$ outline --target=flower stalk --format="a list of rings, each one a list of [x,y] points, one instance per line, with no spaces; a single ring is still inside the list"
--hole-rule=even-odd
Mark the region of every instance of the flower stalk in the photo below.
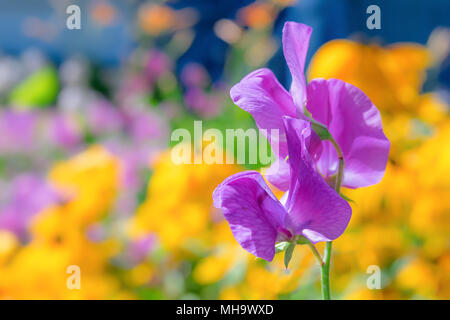
[[[332,246],[332,242],[331,241],[326,243],[325,251],[324,256],[325,256],[325,260],[321,266],[321,280],[322,296],[323,300],[329,300],[331,299],[330,288],[329,271],[330,267],[331,255]]]
[[[311,243],[308,244],[316,258],[320,266],[321,270],[321,286],[322,298],[325,300],[331,300],[330,287],[330,276],[329,278],[332,247],[332,242],[330,241],[326,243],[324,254],[324,258],[321,257],[315,246]],[[310,119],[313,128],[322,140],[328,140],[331,142],[337,153],[339,162],[338,167],[338,171],[335,182],[334,189],[339,195],[342,182],[344,167],[344,160],[342,151],[337,143],[329,132],[326,127],[314,120]]]
[[[325,300],[331,300],[330,287],[330,276],[329,278],[332,247],[332,243],[330,240],[326,245],[324,253],[324,260],[321,266],[321,276],[322,298]],[[344,160],[342,152],[339,146],[335,140],[331,137],[332,138],[328,138],[335,148],[338,155],[339,163],[337,176],[335,184],[335,189],[338,194],[340,194],[340,190],[342,182],[344,167]]]

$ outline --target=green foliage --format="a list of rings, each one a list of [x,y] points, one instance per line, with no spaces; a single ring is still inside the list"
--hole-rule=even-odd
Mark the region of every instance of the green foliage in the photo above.
[[[53,103],[56,99],[59,88],[59,81],[57,73],[53,67],[48,66],[42,68],[31,75],[18,85],[11,93],[9,99],[9,103],[15,106],[30,108],[41,107],[45,107]]]

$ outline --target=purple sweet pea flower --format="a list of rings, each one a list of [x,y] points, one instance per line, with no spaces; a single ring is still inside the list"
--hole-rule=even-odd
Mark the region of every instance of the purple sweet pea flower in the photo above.
[[[222,211],[229,224],[234,237],[243,248],[252,254],[268,261],[273,259],[275,252],[275,245],[277,241],[289,241],[300,235],[314,243],[334,240],[343,233],[351,217],[351,207],[324,180],[316,170],[313,159],[308,150],[311,146],[312,132],[310,122],[285,116],[281,118],[286,136],[286,142],[289,154],[290,184],[286,200],[281,203],[270,190],[260,173],[253,171],[242,172],[229,177],[220,184],[213,193],[214,206]]]
[[[259,69],[249,74],[231,89],[230,94],[235,104],[252,114],[259,129],[278,129],[280,133],[278,140],[269,142],[278,144],[279,151],[276,155],[278,159],[267,172],[266,177],[274,185],[281,190],[287,190],[289,186],[288,166],[284,160],[287,155],[287,144],[281,117],[287,116],[305,119],[303,112],[305,107],[311,114],[313,119],[327,127],[329,131],[342,150],[345,164],[342,186],[350,188],[363,187],[378,183],[383,177],[388,158],[390,143],[383,132],[380,114],[376,107],[362,91],[350,84],[337,79],[316,79],[306,85],[304,70],[305,59],[312,29],[308,26],[299,23],[287,22],[283,30],[283,47],[284,55],[292,76],[290,93],[283,88],[269,69]],[[338,165],[337,153],[329,141],[323,140],[320,148],[314,146],[315,151],[309,150],[314,156],[315,164],[322,175],[328,179],[337,173]]]

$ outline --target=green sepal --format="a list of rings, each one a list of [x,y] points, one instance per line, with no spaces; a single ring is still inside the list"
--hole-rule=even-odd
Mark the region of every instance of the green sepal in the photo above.
[[[302,236],[298,236],[296,244],[297,243],[298,245],[302,245],[309,244],[309,240],[306,238]]]
[[[296,242],[294,241],[290,242],[289,243],[289,244],[285,251],[284,259],[284,263],[287,270],[288,268],[288,266],[292,257],[293,252],[296,245]]]
[[[286,241],[282,242],[280,242],[275,244],[275,253],[279,253],[285,251],[288,247],[290,243]]]
[[[331,134],[326,127],[319,123],[315,121],[311,121],[311,126],[313,130],[314,130],[321,140],[328,140],[332,138],[332,136]]]

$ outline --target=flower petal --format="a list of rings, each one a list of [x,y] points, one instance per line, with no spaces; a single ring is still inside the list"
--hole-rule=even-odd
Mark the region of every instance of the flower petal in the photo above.
[[[299,110],[302,112],[306,98],[306,86],[304,68],[312,28],[304,24],[292,22],[286,22],[283,29],[283,36],[282,38],[284,55],[292,76],[291,93],[295,103]]]
[[[362,91],[350,84],[337,79],[326,80],[322,79],[315,79],[308,84],[307,90],[308,96],[307,107],[313,118],[326,126],[339,145],[343,153],[345,164],[344,176],[342,185],[351,188],[363,187],[378,183],[383,177],[388,159],[390,143],[383,132],[380,114],[376,107]],[[323,152],[317,164],[319,170],[325,177],[329,177],[337,173],[337,154],[327,140],[323,144]]]
[[[266,171],[264,175],[267,180],[274,186],[280,190],[284,191],[288,191],[290,183],[290,169],[289,160],[283,159],[278,158]],[[311,156],[314,160],[318,159],[321,155],[323,149],[322,142],[317,134],[313,131],[311,131],[310,142],[308,147],[308,151]]]
[[[311,127],[309,122],[302,120],[285,117],[284,122],[286,127],[287,139],[289,150],[289,156],[291,167],[291,182],[286,207],[288,213],[286,225],[297,234],[301,234],[314,243],[321,241],[330,241],[335,239],[342,234],[350,221],[351,213],[351,208],[347,202],[339,196],[337,192],[328,185],[316,170],[312,158],[308,152],[308,146],[311,142]]]
[[[296,112],[295,106],[290,95],[280,84],[273,73],[268,69],[260,69],[251,73],[244,78],[230,90],[230,95],[234,103],[244,110],[251,114],[259,128],[269,130],[267,133],[270,144],[278,143],[279,154],[275,155],[284,159],[287,155],[287,146],[285,140],[284,128],[281,116],[286,115],[295,116]],[[279,129],[278,137],[270,137],[270,129]]]
[[[280,190],[285,191],[289,190],[290,176],[290,167],[287,161],[283,159],[278,158],[265,172],[265,178],[274,186]]]
[[[246,171],[231,176],[224,180],[215,190],[213,194],[214,206],[221,209],[230,226],[232,233],[239,244],[246,250],[252,254],[268,261],[273,259],[275,252],[275,243],[277,239],[279,228],[283,228],[286,211],[268,187],[260,173],[253,171]]]

